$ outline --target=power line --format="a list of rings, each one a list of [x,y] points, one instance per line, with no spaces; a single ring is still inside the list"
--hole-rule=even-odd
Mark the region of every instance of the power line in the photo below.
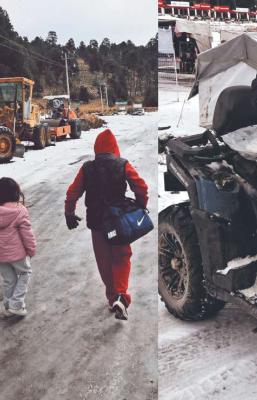
[[[12,43],[18,47],[19,47],[28,51],[32,54],[33,54],[37,57],[41,58],[50,62],[50,61],[54,63],[59,66],[62,66],[63,68],[63,65],[58,63],[58,62],[52,60],[35,52],[30,49],[28,49],[24,46],[11,39],[6,37],[6,36],[0,34],[0,38],[1,37],[6,40]]]
[[[0,43],[0,46],[7,48],[20,54],[24,55],[24,52],[22,52],[19,50],[11,47],[2,43]],[[39,61],[44,62],[49,64],[54,65],[56,66],[56,64],[46,60],[44,60],[36,56],[32,55],[30,55],[30,57],[38,60]],[[61,65],[57,65],[60,67],[64,68],[64,66],[60,64]]]
[[[64,65],[61,64],[48,58],[44,56],[42,56],[35,52],[29,49],[28,49],[22,45],[0,34],[0,38],[1,37],[6,40],[18,47],[22,49],[24,51],[26,51],[31,54],[29,55],[34,58],[47,63],[50,64],[64,68]],[[22,53],[12,47],[8,47],[8,46],[1,43],[0,44],[1,46],[6,47],[17,52]]]
[[[56,66],[56,64],[50,61],[42,59],[34,55],[30,55],[26,58],[29,58],[30,57],[42,62],[43,62]],[[22,51],[11,47],[5,44],[1,43],[0,42],[0,46],[7,48],[10,50],[11,50],[23,55],[24,57],[24,52],[22,52]],[[57,64],[58,66],[63,68],[64,66],[60,64]]]

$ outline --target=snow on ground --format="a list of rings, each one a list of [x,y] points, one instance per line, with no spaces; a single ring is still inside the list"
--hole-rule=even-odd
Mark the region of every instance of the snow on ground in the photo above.
[[[170,192],[166,192],[164,189],[164,173],[166,170],[166,166],[164,165],[159,165],[158,172],[158,211],[160,212],[166,208],[170,205],[179,203],[188,200],[188,197],[187,192],[182,192],[170,194]]]
[[[200,133],[205,129],[199,127],[199,110],[198,95],[188,100],[191,88],[190,86],[186,87],[179,84],[177,88],[174,82],[164,81],[159,82],[159,105],[160,103],[159,112],[159,126],[164,127],[169,125],[172,127],[168,130],[175,136],[182,136]]]
[[[174,318],[166,309],[163,303],[159,300],[159,333],[158,337],[159,357],[159,400],[256,400],[257,396],[256,380],[257,370],[257,321],[238,308],[229,304],[213,318],[205,321],[197,322],[187,322]],[[190,90],[188,87],[179,87],[179,102],[176,101],[177,97],[175,84],[161,82],[159,90],[159,126],[172,125],[168,132],[172,132],[175,136],[199,133],[204,130],[198,126],[198,97],[185,102],[181,118],[180,118],[182,106]],[[163,187],[164,157],[159,157],[159,210],[163,209],[170,205],[184,200],[185,195],[165,192]]]
[[[212,48],[217,47],[220,43],[220,32],[212,32]]]
[[[77,214],[83,218],[78,228],[72,232],[67,229],[64,217],[64,202],[66,190],[85,160],[93,159],[93,142],[103,128],[82,133],[81,139],[58,142],[56,146],[37,151],[29,150],[23,159],[14,159],[12,163],[0,166],[0,176],[10,176],[17,179],[24,191],[38,245],[37,254],[32,260],[33,276],[27,298],[28,317],[22,321],[14,319],[0,320],[0,366],[1,400],[157,400],[157,248],[157,229],[133,244],[132,270],[130,280],[130,291],[133,299],[129,312],[129,322],[117,321],[107,307],[102,284],[93,254],[90,231],[86,229],[84,198],[78,202]],[[148,113],[142,116],[119,116],[105,117],[109,127],[116,135],[123,157],[128,158],[149,185],[150,194],[149,203],[150,214],[157,228],[157,113]]]
[[[159,123],[159,127],[165,127],[170,126],[170,128],[166,131],[174,136],[185,136],[200,133],[205,130],[199,126],[199,112],[198,95],[188,100],[188,98],[191,88],[179,85],[177,87],[175,84],[168,81],[161,81],[159,84],[159,117],[158,115]],[[159,157],[158,192],[159,197],[158,206],[159,211],[163,210],[169,205],[184,201],[188,199],[187,193],[185,192],[170,195],[170,193],[164,191],[164,182],[163,175],[166,170],[165,157]]]

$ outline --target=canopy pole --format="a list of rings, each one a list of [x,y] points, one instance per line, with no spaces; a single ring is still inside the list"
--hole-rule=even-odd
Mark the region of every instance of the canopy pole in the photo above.
[[[181,120],[184,107],[186,100],[185,98],[184,101],[182,105],[180,114],[176,128],[177,127],[178,129]]]
[[[177,96],[177,102],[179,102],[179,91],[178,80],[177,69],[176,56],[174,52],[174,61],[175,77],[176,84]]]

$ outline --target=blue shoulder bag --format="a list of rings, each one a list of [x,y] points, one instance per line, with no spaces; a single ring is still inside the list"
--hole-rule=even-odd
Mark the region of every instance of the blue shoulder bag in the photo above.
[[[125,198],[123,202],[114,206],[110,205],[106,206],[105,208],[103,220],[103,232],[106,239],[111,245],[125,245],[133,242],[150,232],[154,227],[149,215],[148,210],[139,206],[134,199],[129,198]]]

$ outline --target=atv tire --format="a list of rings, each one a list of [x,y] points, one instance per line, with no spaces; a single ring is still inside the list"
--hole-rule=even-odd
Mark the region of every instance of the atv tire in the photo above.
[[[80,121],[78,120],[70,120],[69,123],[71,127],[71,131],[70,136],[72,139],[79,139],[81,136],[81,128]]]
[[[45,129],[44,125],[40,125],[34,128],[33,136],[33,139],[35,147],[35,149],[43,149],[46,147],[47,141],[46,129]]]
[[[203,283],[204,278],[200,250],[195,229],[189,209],[188,204],[182,204],[177,206],[172,206],[160,213],[159,218],[159,264],[158,285],[159,293],[167,308],[170,313],[179,318],[185,320],[200,320],[208,318],[224,307],[225,303],[209,295],[206,290]]]
[[[0,163],[6,163],[10,161],[13,157],[16,149],[16,141],[13,133],[9,128],[2,126],[0,126]]]

